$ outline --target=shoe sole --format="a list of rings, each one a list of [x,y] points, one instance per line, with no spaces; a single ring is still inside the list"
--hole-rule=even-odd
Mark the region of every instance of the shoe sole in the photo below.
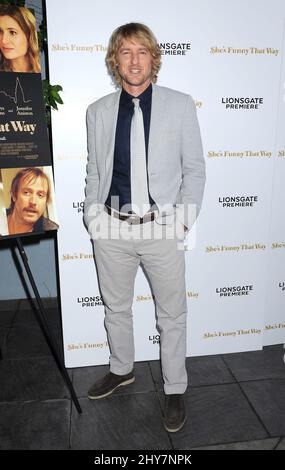
[[[101,399],[110,395],[119,387],[121,386],[125,386],[130,384],[134,382],[135,381],[135,377],[132,378],[127,380],[121,383],[116,386],[110,391],[102,395],[96,396],[94,396],[88,395],[88,398],[92,400]]]
[[[186,417],[183,422],[176,428],[168,428],[166,424],[164,422],[164,426],[167,431],[171,433],[173,433],[177,432],[182,429],[182,428],[184,425],[186,421]]]

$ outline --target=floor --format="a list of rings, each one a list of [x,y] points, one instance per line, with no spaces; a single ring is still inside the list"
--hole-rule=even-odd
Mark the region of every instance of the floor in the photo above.
[[[266,347],[261,351],[187,358],[187,365],[190,383],[185,398],[188,416],[187,422],[182,430],[174,434],[166,433],[162,423],[163,398],[161,373],[158,361],[142,362],[135,364],[136,382],[128,387],[123,387],[107,398],[92,402],[85,397],[89,385],[107,372],[108,366],[102,366],[68,369],[84,414],[78,415],[32,311],[26,301],[0,302],[0,346],[2,353],[0,364],[0,449],[55,449],[126,450],[130,449],[143,450],[177,449],[181,450],[206,449],[224,450],[229,449],[248,450],[252,449],[273,450],[285,450],[285,365],[283,361],[283,345]],[[61,340],[59,313],[52,298],[46,305],[47,318],[60,348]]]

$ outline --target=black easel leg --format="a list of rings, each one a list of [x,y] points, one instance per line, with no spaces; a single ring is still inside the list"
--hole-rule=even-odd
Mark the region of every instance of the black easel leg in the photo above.
[[[44,312],[44,307],[36,285],[31,271],[28,263],[28,259],[23,246],[21,239],[17,237],[16,240],[19,252],[21,256],[27,274],[35,296],[38,307],[35,311],[38,322],[43,332],[50,349],[60,372],[65,381],[68,388],[71,394],[72,399],[78,412],[79,413],[83,413],[79,403],[72,384],[63,362],[63,361],[58,352],[55,340],[46,320]]]

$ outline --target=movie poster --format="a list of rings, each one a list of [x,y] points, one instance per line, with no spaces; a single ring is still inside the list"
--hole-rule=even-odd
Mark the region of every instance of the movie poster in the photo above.
[[[12,5],[0,5],[0,237],[7,237],[25,235],[59,229],[55,206],[53,178],[42,87],[40,60],[35,17],[29,9]]]
[[[0,155],[1,167],[11,168],[17,166],[42,165],[50,165],[50,154],[46,123],[43,103],[41,74],[25,73],[1,72],[0,79]]]

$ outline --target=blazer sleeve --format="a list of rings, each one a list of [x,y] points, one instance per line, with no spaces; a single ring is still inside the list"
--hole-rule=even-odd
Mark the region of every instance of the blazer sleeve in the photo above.
[[[88,161],[87,166],[87,172],[85,192],[84,211],[84,221],[87,227],[89,233],[92,235],[91,226],[92,228],[93,223],[101,211],[101,206],[98,202],[99,176],[97,164],[96,150],[95,139],[95,115],[94,103],[88,107],[86,116],[87,132]]]
[[[199,214],[201,208],[206,178],[205,167],[205,162],[203,154],[203,150],[199,125],[197,117],[196,106],[191,96],[187,96],[186,103],[182,125],[181,150],[182,168],[182,180],[179,193],[177,200],[177,214],[182,223],[190,230]]]

